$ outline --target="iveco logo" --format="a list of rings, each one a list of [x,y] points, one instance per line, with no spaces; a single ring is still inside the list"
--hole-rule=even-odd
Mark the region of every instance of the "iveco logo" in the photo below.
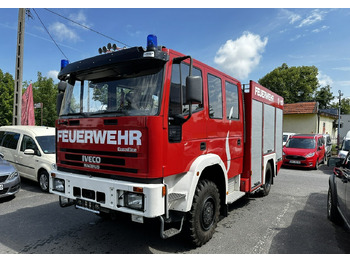
[[[93,156],[87,156],[83,155],[82,157],[82,161],[84,162],[95,163],[101,163],[101,157]]]

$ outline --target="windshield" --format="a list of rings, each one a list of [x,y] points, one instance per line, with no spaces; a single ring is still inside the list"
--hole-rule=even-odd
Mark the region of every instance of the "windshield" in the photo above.
[[[109,114],[115,116],[157,115],[159,111],[161,91],[163,76],[163,68],[156,72],[151,74],[133,77],[128,76],[124,78],[112,79],[101,79],[89,81],[76,81],[74,86],[70,85],[67,86],[61,109],[60,116],[79,115],[88,116],[92,115]]]
[[[311,149],[315,148],[315,139],[307,138],[290,138],[287,143],[286,146],[288,148],[294,148],[307,149]]]
[[[341,150],[348,151],[350,150],[350,140],[343,140],[342,147],[341,145]]]
[[[53,136],[37,136],[36,139],[38,142],[42,150],[45,154],[55,154],[55,135],[51,135]]]

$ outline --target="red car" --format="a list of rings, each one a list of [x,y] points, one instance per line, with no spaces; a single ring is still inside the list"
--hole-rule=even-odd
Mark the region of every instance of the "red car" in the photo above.
[[[311,168],[318,169],[319,163],[324,162],[325,154],[325,150],[324,139],[322,135],[316,134],[298,134],[291,137],[286,144],[283,149],[283,165],[288,166],[294,166]]]

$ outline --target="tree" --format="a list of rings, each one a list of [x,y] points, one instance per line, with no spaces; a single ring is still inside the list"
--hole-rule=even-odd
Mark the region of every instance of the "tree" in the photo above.
[[[32,84],[33,88],[33,96],[34,104],[39,103],[43,103],[43,125],[53,127],[55,126],[55,120],[57,119],[56,106],[56,99],[58,91],[57,83],[55,86],[52,78],[47,78],[42,76],[41,72],[38,72],[38,78],[36,82]],[[41,121],[41,109],[35,109],[35,117],[36,125],[40,125]]]
[[[314,94],[318,87],[319,87],[319,83],[317,77],[318,73],[318,69],[314,66],[309,66],[289,67],[284,62],[281,66],[275,69],[266,75],[257,82],[274,92],[280,95],[284,98],[285,103],[292,103],[310,101],[314,101]]]
[[[341,114],[350,114],[350,98],[344,98],[342,99],[341,100],[341,108],[340,110]],[[339,102],[335,102],[337,103],[333,103],[332,106],[333,108],[337,108],[338,110]]]
[[[319,88],[321,89],[320,90],[316,90],[315,95],[315,99],[319,104],[319,108],[322,109],[326,109],[330,107],[331,106],[331,102],[334,98],[333,93],[329,90],[332,88],[328,85],[324,87]]]
[[[5,125],[12,125],[13,111],[14,89],[14,80],[11,74],[7,73],[4,74],[0,68],[0,122],[0,126]]]

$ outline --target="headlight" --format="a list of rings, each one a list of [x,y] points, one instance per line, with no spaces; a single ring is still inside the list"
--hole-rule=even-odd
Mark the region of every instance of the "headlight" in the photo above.
[[[304,157],[308,158],[313,157],[315,154],[315,152],[313,152],[308,154]]]
[[[52,163],[54,164],[51,164],[51,168],[52,170],[56,170],[57,168],[56,163]]]
[[[53,181],[53,190],[60,192],[65,192],[65,181],[62,179],[54,178]]]
[[[144,210],[144,196],[145,195],[131,192],[126,192],[124,195],[124,205],[129,208],[142,211]]]
[[[18,176],[18,173],[19,172],[15,171],[13,172],[8,176],[7,180],[11,180]]]

